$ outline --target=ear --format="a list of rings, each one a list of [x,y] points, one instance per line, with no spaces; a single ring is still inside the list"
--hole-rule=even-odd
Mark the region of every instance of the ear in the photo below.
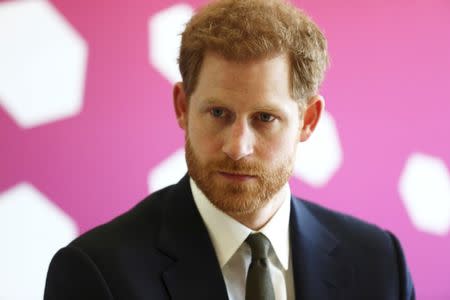
[[[174,107],[178,124],[180,128],[186,130],[187,127],[188,107],[187,99],[182,82],[179,82],[174,85],[173,90],[173,95]]]
[[[320,95],[315,95],[309,99],[307,106],[303,113],[303,124],[300,135],[300,141],[303,142],[307,140],[315,129],[318,123],[325,105],[324,98]]]

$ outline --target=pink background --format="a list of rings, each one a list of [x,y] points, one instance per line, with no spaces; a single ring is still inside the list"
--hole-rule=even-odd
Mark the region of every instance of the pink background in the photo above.
[[[416,229],[408,216],[398,193],[398,179],[409,155],[417,151],[440,157],[450,167],[450,78],[450,2],[446,0],[345,1],[309,0],[294,2],[308,12],[324,31],[329,41],[331,64],[322,91],[327,101],[327,108],[335,119],[344,154],[343,165],[324,188],[314,188],[296,180],[292,180],[293,191],[300,196],[364,219],[394,232],[401,240],[416,287],[418,299],[450,299],[450,237],[427,234]],[[148,19],[155,13],[180,1],[55,0],[51,1],[88,43],[89,51],[83,110],[78,116],[26,130],[19,128],[11,117],[0,107],[0,192],[24,180],[31,182],[74,219],[82,232],[110,219],[134,205],[148,193],[147,178],[149,171],[163,159],[183,145],[183,133],[176,124],[172,106],[170,83],[151,66],[148,59]],[[183,1],[196,8],[205,1]]]

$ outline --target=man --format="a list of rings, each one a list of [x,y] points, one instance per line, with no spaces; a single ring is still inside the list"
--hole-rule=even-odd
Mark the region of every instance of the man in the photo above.
[[[291,196],[288,180],[292,172],[298,143],[308,139],[316,127],[324,107],[324,99],[318,93],[328,62],[325,37],[309,18],[289,4],[275,0],[220,0],[203,8],[188,23],[182,37],[179,62],[183,81],[174,85],[173,96],[178,124],[185,132],[188,173],[179,183],[154,193],[127,213],[81,236],[56,254],[50,265],[44,299],[327,299],[414,299],[414,290],[398,240],[389,232],[350,217]]]

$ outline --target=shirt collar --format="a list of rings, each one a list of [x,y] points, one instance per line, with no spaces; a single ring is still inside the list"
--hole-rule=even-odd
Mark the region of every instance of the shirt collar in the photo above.
[[[214,206],[197,186],[194,180],[190,177],[190,185],[195,203],[206,226],[215,250],[221,269],[234,254],[253,230],[240,223]],[[290,193],[290,189],[287,183],[282,189],[282,196],[284,200],[281,206],[268,223],[260,230],[270,241],[278,259],[285,270],[289,269],[288,268],[290,243],[289,238]]]

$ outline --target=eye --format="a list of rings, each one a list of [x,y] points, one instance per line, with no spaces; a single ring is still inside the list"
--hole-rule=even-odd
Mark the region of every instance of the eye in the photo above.
[[[272,115],[271,114],[262,112],[263,113],[259,113],[257,117],[258,119],[259,120],[263,122],[271,122],[275,120],[275,117]]]
[[[225,110],[221,108],[212,108],[211,110],[210,108],[210,113],[213,117],[217,118],[221,118],[224,117],[225,113]]]

